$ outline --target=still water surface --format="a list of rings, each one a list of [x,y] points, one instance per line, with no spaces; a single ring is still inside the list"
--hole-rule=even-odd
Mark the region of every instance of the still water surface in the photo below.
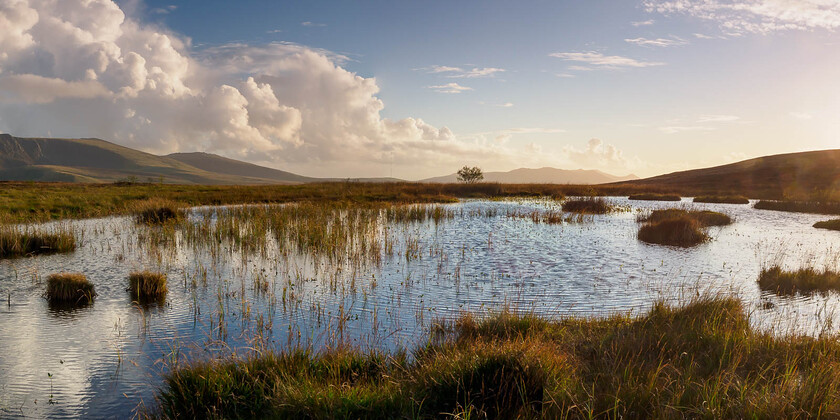
[[[381,230],[392,239],[394,248],[375,263],[335,262],[270,246],[264,252],[243,252],[240,247],[225,243],[213,248],[190,245],[181,239],[173,246],[149,246],[149,233],[125,216],[68,222],[82,239],[75,253],[0,261],[0,418],[128,418],[141,406],[154,406],[154,393],[162,384],[161,373],[185,359],[248,353],[252,348],[300,346],[319,347],[345,341],[362,348],[407,349],[423,339],[432,321],[452,318],[464,311],[483,313],[503,307],[550,316],[602,316],[614,313],[644,313],[657,298],[680,303],[698,293],[732,293],[743,299],[756,327],[784,333],[819,334],[837,324],[838,296],[780,297],[759,291],[755,281],[763,264],[779,262],[790,268],[832,266],[840,250],[840,233],[810,227],[823,216],[756,210],[747,205],[675,204],[724,212],[736,219],[733,225],[709,230],[713,240],[696,248],[684,249],[643,244],[636,239],[638,215],[651,209],[676,206],[672,203],[628,201],[622,197],[609,200],[628,209],[579,223],[549,225],[507,215],[558,208],[550,201],[467,201],[445,206],[455,211],[455,218],[438,222],[390,224]],[[95,285],[98,296],[92,306],[71,310],[50,307],[41,296],[47,274],[64,271],[84,272]],[[128,273],[146,268],[168,273],[170,291],[163,305],[142,306],[132,303],[126,290]],[[211,208],[194,209],[191,218],[198,220],[215,211]]]

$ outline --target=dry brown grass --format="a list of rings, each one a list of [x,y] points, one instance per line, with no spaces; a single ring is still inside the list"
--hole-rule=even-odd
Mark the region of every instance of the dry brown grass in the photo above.
[[[44,296],[50,303],[54,304],[58,303],[63,304],[87,304],[93,301],[96,296],[93,284],[89,282],[85,275],[80,273],[58,273],[50,275],[47,279],[47,288]]]

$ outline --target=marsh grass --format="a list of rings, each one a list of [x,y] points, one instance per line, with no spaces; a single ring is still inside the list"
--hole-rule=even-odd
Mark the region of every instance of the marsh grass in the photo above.
[[[758,283],[761,289],[776,293],[792,295],[798,292],[805,294],[820,293],[826,293],[830,291],[840,291],[840,273],[826,269],[821,271],[809,267],[795,271],[786,271],[777,265],[762,270],[759,276]]]
[[[653,211],[646,215],[639,217],[639,221],[644,222],[653,223],[675,218],[684,217],[688,217],[697,220],[702,227],[719,226],[724,226],[732,223],[731,217],[725,214],[717,212],[705,210],[666,209],[660,209]]]
[[[66,229],[59,229],[54,232],[47,232],[39,231],[29,228],[20,229],[10,226],[0,226],[0,258],[5,258],[31,255],[68,252],[73,252],[76,248],[76,241],[74,233],[70,230]]]
[[[649,193],[644,193],[640,194],[633,194],[628,197],[629,200],[654,201],[681,201],[681,197],[678,195],[661,194]]]
[[[85,275],[80,273],[58,273],[48,276],[47,281],[47,288],[43,296],[47,299],[50,304],[74,304],[81,305],[91,303],[97,295],[94,289],[93,284],[89,282]]]
[[[160,407],[157,416],[168,418],[434,418],[446,417],[497,418],[787,418],[834,417],[840,415],[840,343],[833,337],[783,336],[751,328],[747,312],[738,299],[723,297],[700,297],[679,308],[658,302],[645,316],[618,315],[599,319],[572,317],[553,321],[532,316],[503,313],[486,318],[467,315],[436,330],[440,332],[409,355],[400,352],[392,356],[345,347],[339,350],[268,352],[242,359],[214,360],[184,365],[168,373],[157,399]]]
[[[167,222],[181,220],[183,217],[182,205],[174,201],[163,199],[152,199],[136,203],[133,213],[136,223],[151,225],[162,224]]]
[[[749,204],[749,199],[744,196],[713,195],[705,195],[703,196],[698,196],[694,197],[693,202],[698,203],[712,203],[735,204]]]
[[[840,219],[832,219],[834,220],[822,221],[818,222],[813,225],[813,227],[823,229],[833,230],[840,231]]]
[[[601,197],[586,197],[588,198],[565,200],[562,205],[563,210],[569,212],[589,214],[605,214],[614,210],[613,206],[608,203],[607,200]]]
[[[753,206],[757,209],[781,211],[804,213],[823,214],[835,215],[840,214],[840,202],[818,201],[784,201],[760,200]]]
[[[680,209],[660,209],[639,217],[638,221],[643,223],[638,232],[637,238],[644,242],[655,244],[684,247],[695,246],[709,240],[709,236],[702,230],[711,226],[723,226],[731,224],[732,220],[729,216],[722,213],[707,211],[699,211]]]
[[[129,278],[129,285],[128,290],[132,298],[138,302],[151,301],[159,301],[164,299],[168,291],[167,286],[167,278],[165,274],[146,270],[144,271],[130,273]]]

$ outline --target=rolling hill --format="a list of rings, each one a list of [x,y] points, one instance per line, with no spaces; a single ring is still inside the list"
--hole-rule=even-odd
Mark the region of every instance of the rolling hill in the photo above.
[[[213,154],[201,152],[195,152],[191,153],[176,153],[165,156],[166,157],[208,172],[233,176],[276,181],[282,183],[303,183],[320,181],[320,179],[302,176],[279,170],[256,165],[245,162],[227,158]]]
[[[797,198],[812,197],[816,193],[823,191],[840,191],[840,150],[823,150],[766,156],[714,167],[676,172],[644,179],[618,183],[617,185],[649,186],[683,192],[687,194],[714,193],[736,193],[755,198]]]
[[[623,177],[616,176],[596,170],[567,170],[548,167],[538,169],[522,168],[506,172],[484,172],[484,182],[492,182],[518,184],[536,183],[557,184],[599,184],[638,179],[634,174]],[[418,182],[439,183],[452,183],[457,182],[457,175],[453,173],[449,175],[425,179]]]
[[[0,180],[20,180],[74,182],[112,182],[129,179],[145,181],[192,184],[296,184],[313,179],[207,154],[204,160],[218,165],[214,166],[202,163],[197,167],[190,164],[188,159],[181,160],[182,156],[170,157],[150,154],[97,139],[20,138],[0,133]]]

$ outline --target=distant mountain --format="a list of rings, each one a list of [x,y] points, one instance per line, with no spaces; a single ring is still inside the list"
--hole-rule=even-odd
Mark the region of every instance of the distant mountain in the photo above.
[[[753,198],[777,198],[813,195],[815,192],[840,189],[840,150],[817,151],[783,154],[761,157],[730,164],[702,169],[689,170],[621,183],[626,185],[653,186],[665,188],[692,194],[730,192],[749,196]]]
[[[176,153],[165,156],[166,157],[208,172],[233,176],[269,180],[282,183],[303,183],[319,181],[319,179],[302,176],[279,170],[256,165],[249,163],[227,158],[213,154],[201,152],[195,152],[191,153]]]
[[[111,182],[129,179],[144,181],[192,184],[238,184],[299,183],[311,179],[288,173],[215,156],[218,168],[204,165],[200,168],[175,158],[150,154],[97,139],[20,138],[0,133],[0,180],[21,180],[75,182]]]
[[[483,182],[491,182],[520,184],[537,183],[560,184],[598,184],[639,179],[633,174],[622,177],[609,174],[596,170],[567,170],[548,167],[538,168],[539,169],[521,168],[506,172],[485,172]],[[457,173],[444,176],[431,178],[418,181],[432,183],[452,183],[457,182]]]

